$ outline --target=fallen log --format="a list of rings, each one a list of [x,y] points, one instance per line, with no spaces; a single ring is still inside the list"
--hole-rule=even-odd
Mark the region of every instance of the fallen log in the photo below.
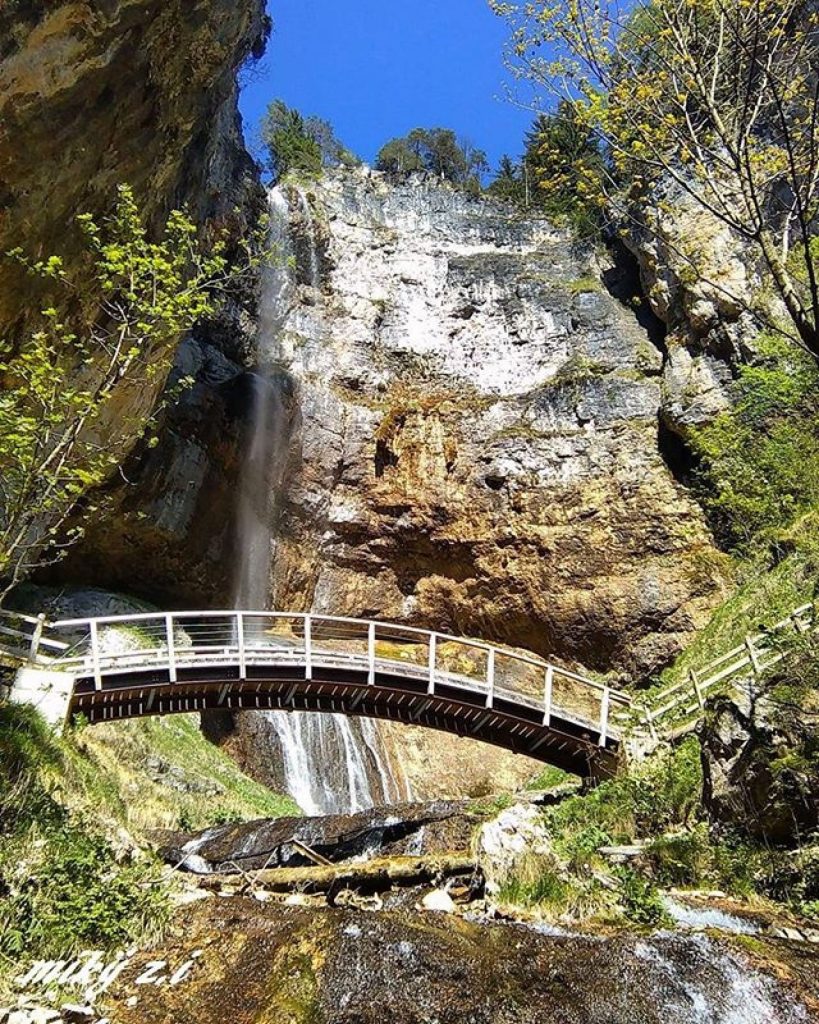
[[[254,887],[272,892],[335,893],[345,888],[367,893],[383,892],[395,886],[403,887],[432,882],[459,875],[472,875],[475,871],[474,859],[465,855],[445,855],[425,858],[399,857],[354,864],[320,865],[290,868],[274,868],[245,872],[245,883],[239,888],[240,893]],[[236,886],[237,878],[234,874],[213,874],[199,877],[199,887],[214,890]]]

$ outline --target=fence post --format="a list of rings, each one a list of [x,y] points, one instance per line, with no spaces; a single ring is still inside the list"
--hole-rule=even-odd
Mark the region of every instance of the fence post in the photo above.
[[[312,680],[312,652],[311,619],[310,614],[304,616],[305,655],[305,679],[309,681]]]
[[[428,694],[434,695],[435,691],[435,683],[437,652],[437,634],[431,633],[429,639],[429,665]]]
[[[491,709],[493,707],[494,699],[495,669],[495,648],[490,648],[488,653],[486,682],[487,684],[487,690],[486,707]]]
[[[705,707],[705,702],[696,671],[693,668],[689,670],[689,675],[697,701],[701,709]]]
[[[175,661],[175,651],[173,625],[173,615],[168,612],[165,616],[165,628],[169,667],[169,678],[172,683],[177,682],[177,669]]]
[[[761,670],[758,654],[753,644],[753,636],[747,635],[745,641],[745,645],[749,655],[753,671],[755,675],[759,675]]]
[[[375,622],[368,623],[368,685],[373,686],[375,683],[375,655],[376,651]]]
[[[43,631],[46,619],[45,614],[41,613],[37,616],[37,621],[32,636],[29,653],[29,660],[36,661]]]
[[[246,679],[246,654],[244,628],[244,616],[242,612],[236,612],[236,625],[240,675],[240,679]]]
[[[95,684],[95,689],[102,690],[102,680],[100,662],[100,657],[98,627],[96,620],[91,620],[89,624],[90,629],[91,649],[93,672]]]
[[[545,676],[544,709],[543,725],[549,728],[551,721],[551,717],[553,694],[554,669],[552,665],[548,665]]]
[[[606,747],[609,714],[610,696],[610,690],[608,686],[604,686],[601,701],[601,709],[599,735],[599,747]]]

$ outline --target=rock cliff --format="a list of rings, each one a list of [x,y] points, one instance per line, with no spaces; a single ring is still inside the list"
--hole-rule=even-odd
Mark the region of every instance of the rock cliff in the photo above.
[[[604,281],[616,275],[543,220],[520,217],[501,204],[470,198],[434,181],[396,185],[363,171],[330,175],[307,189],[289,188],[292,230],[300,241],[297,289],[282,334],[281,360],[298,382],[300,414],[273,573],[275,604],[406,621],[489,638],[600,669],[622,668],[642,675],[667,661],[702,621],[714,599],[709,539],[698,508],[667,467],[659,445],[663,356],[634,313],[607,291]]]
[[[266,28],[263,0],[111,0],[102,3],[17,0],[0,6],[0,253],[17,246],[35,255],[64,254],[71,261],[80,247],[75,216],[86,210],[98,214],[111,208],[117,184],[130,182],[145,217],[159,227],[171,209],[185,205],[201,224],[223,226],[240,233],[264,206],[264,198],[244,142],[236,100],[236,72],[251,52],[260,53]],[[132,528],[144,521],[135,511],[156,502],[160,528],[180,507],[190,549],[208,548],[220,527],[203,507],[190,508],[190,481],[203,466],[202,434],[222,446],[218,470],[200,482],[213,495],[230,472],[232,411],[243,403],[240,366],[249,349],[256,295],[235,295],[218,323],[208,325],[183,348],[178,369],[197,375],[196,393],[186,396],[164,430],[164,451],[153,494],[144,486],[132,509],[130,486],[119,492],[106,523],[110,544],[100,558],[127,560],[117,545],[132,518]],[[12,343],[25,335],[31,314],[41,307],[34,285],[12,265],[0,259],[0,339]],[[179,534],[165,535],[158,526],[150,540],[154,566],[163,561],[175,575],[190,573],[191,590],[198,580],[181,554]],[[130,408],[148,409],[162,381],[114,396],[113,415],[127,418]],[[73,576],[94,584],[97,544],[92,535]],[[165,594],[149,587],[149,572],[124,589]]]

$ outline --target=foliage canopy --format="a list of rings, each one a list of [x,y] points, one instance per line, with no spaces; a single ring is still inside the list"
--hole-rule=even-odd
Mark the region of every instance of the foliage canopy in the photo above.
[[[670,182],[698,207],[731,229],[773,281],[784,318],[754,299],[752,311],[773,329],[781,330],[819,358],[819,277],[815,236],[819,207],[819,95],[815,73],[819,60],[819,8],[802,0],[649,0],[634,7],[615,0],[492,2],[493,9],[511,21],[513,34],[508,58],[517,75],[570,102],[608,156],[604,175],[578,165],[577,188],[591,199],[615,209],[622,219],[636,218],[641,229],[654,230],[639,217],[639,204],[658,182]],[[678,243],[680,256],[701,279],[709,279],[707,261],[683,240]],[[711,276],[712,285],[729,291],[729,286]],[[746,306],[743,296],[730,296]]]

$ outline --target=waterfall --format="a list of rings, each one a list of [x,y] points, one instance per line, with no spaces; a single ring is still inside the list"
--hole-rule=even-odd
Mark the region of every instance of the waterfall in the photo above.
[[[282,356],[279,342],[289,314],[298,300],[300,275],[291,230],[291,208],[286,191],[277,187],[270,192],[270,240],[277,259],[263,276],[257,360],[251,396],[251,434],[239,487],[237,523],[238,535],[235,592],[235,608],[262,609],[269,608],[270,570],[274,554],[273,519],[288,447],[286,413],[276,380]],[[396,778],[375,724],[368,720],[351,720],[342,715],[289,712],[263,712],[270,729],[270,741],[277,744],[281,754],[285,788],[307,815],[354,812],[394,802],[406,796]],[[316,292],[320,290],[320,266],[315,240],[315,225],[308,198],[297,188],[294,193],[304,230],[308,286]]]

